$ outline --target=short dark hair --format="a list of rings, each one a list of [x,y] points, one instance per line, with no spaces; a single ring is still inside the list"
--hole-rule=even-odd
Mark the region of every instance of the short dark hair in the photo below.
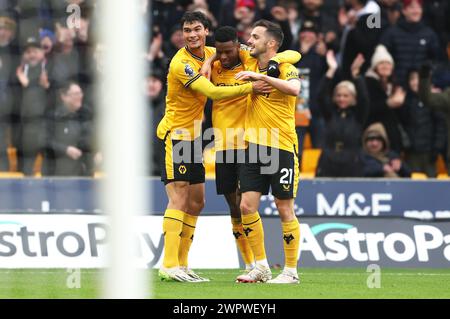
[[[233,27],[229,26],[222,26],[224,27],[219,27],[214,33],[215,40],[216,42],[220,42],[222,43],[230,41],[234,42],[238,42],[237,30]]]
[[[278,47],[281,47],[283,43],[284,37],[284,35],[280,26],[276,23],[266,20],[262,19],[257,21],[253,24],[253,28],[258,27],[258,26],[266,28],[266,32],[277,41],[278,45]]]
[[[185,13],[184,14],[180,21],[181,26],[183,26],[185,22],[191,23],[195,22],[199,22],[203,25],[205,29],[209,29],[209,21],[205,15],[201,12],[197,11],[189,11]]]

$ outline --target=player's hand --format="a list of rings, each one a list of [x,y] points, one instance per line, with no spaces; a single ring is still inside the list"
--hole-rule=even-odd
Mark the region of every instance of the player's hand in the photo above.
[[[267,71],[267,75],[271,77],[278,78],[280,74],[279,65],[279,63],[275,61],[271,60],[269,60],[268,65]]]
[[[211,77],[212,65],[213,61],[215,61],[215,54],[214,57],[205,61],[202,66],[199,72],[199,74],[205,77],[206,77],[209,81]]]
[[[263,95],[264,94],[269,94],[272,90],[272,86],[270,85],[266,82],[259,80],[260,81],[256,81],[252,82],[253,88],[253,94]]]
[[[257,72],[247,71],[242,71],[238,73],[237,73],[235,77],[236,80],[249,81],[253,81],[262,80],[264,76],[263,74],[255,73]]]

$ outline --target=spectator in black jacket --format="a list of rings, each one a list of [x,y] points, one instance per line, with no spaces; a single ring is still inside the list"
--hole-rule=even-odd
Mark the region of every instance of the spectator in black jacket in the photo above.
[[[380,123],[374,123],[365,130],[363,137],[363,151],[361,157],[363,165],[364,177],[384,177],[388,178],[409,177],[411,176],[411,171],[407,165],[402,162],[398,154],[390,150],[389,145],[389,140],[382,124]]]
[[[431,83],[431,66],[427,64],[423,64],[420,70],[419,91],[419,96],[422,101],[429,107],[436,111],[440,111],[445,113],[447,124],[447,142],[450,138],[450,87],[446,88],[446,90],[442,92],[432,92]],[[447,170],[450,175],[450,147],[448,147],[448,141],[447,144],[447,156],[444,157],[447,163]]]
[[[392,79],[393,77],[394,60],[384,46],[378,45],[376,49],[371,61],[371,67],[366,74],[366,82],[370,100],[370,109],[369,116],[367,120],[367,125],[377,122],[381,122],[385,128],[391,145],[391,149],[399,153],[402,151],[403,144],[399,118],[398,120],[397,110],[403,105],[406,93],[401,87],[395,87]]]
[[[359,153],[361,145],[360,140],[362,135],[363,125],[367,117],[369,103],[365,86],[364,79],[359,77],[360,69],[364,61],[363,55],[358,55],[351,67],[352,71],[353,82],[349,81],[345,81],[339,82],[333,90],[332,82],[337,68],[337,63],[331,50],[327,52],[327,61],[329,68],[319,91],[319,101],[326,124],[325,137],[325,143],[319,161],[316,175],[320,177],[355,177],[362,176]]]
[[[313,147],[317,148],[321,148],[323,144],[323,138],[325,125],[318,102],[318,90],[320,82],[326,72],[327,66],[324,52],[325,46],[319,43],[319,31],[317,25],[311,20],[304,20],[299,34],[299,38],[300,42],[293,48],[302,54],[302,58],[296,65],[299,69],[301,75],[302,85],[301,95],[305,100],[303,106],[309,109],[311,121],[308,129],[311,135]],[[299,151],[302,151],[302,143],[299,143]]]
[[[148,136],[155,136],[158,124],[164,116],[165,108],[165,92],[164,84],[166,80],[165,73],[163,70],[157,68],[153,68],[152,73],[147,76],[146,83],[146,92],[145,92],[150,110],[152,121],[150,129],[151,131]],[[150,158],[150,169],[149,174],[153,176],[160,176],[160,166],[161,162],[160,153],[157,147],[156,140],[152,148]]]
[[[165,55],[166,55],[168,60],[171,60],[173,56],[177,53],[177,51],[185,46],[185,42],[184,41],[182,28],[180,24],[175,24],[170,31],[170,34],[169,41],[164,41],[163,44],[163,51]]]
[[[419,68],[421,64],[427,60],[433,60],[439,58],[439,40],[435,32],[421,21],[423,12],[422,7],[423,0],[403,0],[404,5],[402,12],[404,17],[401,18],[396,25],[388,29],[381,37],[380,43],[384,45],[392,55],[396,63],[395,70],[396,79],[400,85],[407,88],[407,71],[412,68]]]
[[[44,52],[40,46],[40,42],[35,38],[29,38],[26,44],[22,62],[16,71],[17,78],[22,88],[22,97],[20,105],[20,143],[18,151],[19,169],[26,175],[33,175],[36,156],[43,151],[45,144],[45,125],[44,121],[47,110],[48,104],[47,96],[50,85]]]
[[[7,153],[7,148],[10,141],[7,133],[12,123],[12,115],[15,98],[16,98],[14,92],[16,88],[15,70],[19,60],[17,49],[13,42],[16,31],[16,23],[11,17],[2,14],[0,17],[0,171],[8,171],[9,167],[9,163]]]
[[[442,130],[442,124],[438,119],[438,115],[430,108],[425,106],[418,96],[419,80],[418,70],[413,69],[409,73],[408,79],[409,84],[406,97],[405,102],[400,111],[401,119],[410,140],[410,144],[405,153],[407,162],[412,171],[424,173],[430,177],[436,177],[436,166],[435,166],[437,155],[441,149],[445,146],[446,140],[446,135],[438,132],[445,132],[445,126]]]
[[[399,0],[379,0],[378,2],[380,6],[381,10],[381,27],[384,29],[388,27],[396,24],[401,15],[401,5]]]
[[[445,61],[446,58],[445,49],[450,41],[450,1],[446,0],[430,0],[424,2],[424,20],[425,24],[431,27],[440,39],[440,47],[442,50],[442,56]]]
[[[313,21],[317,28],[318,35],[323,39],[326,44],[328,49],[337,50],[339,45],[338,40],[338,25],[336,17],[330,16],[322,10],[323,0],[302,0],[300,9],[299,14],[299,19],[303,25],[306,21]]]
[[[89,108],[83,105],[83,92],[79,85],[74,82],[70,82],[62,87],[60,96],[62,103],[58,106],[48,122],[48,145],[53,152],[54,158],[46,158],[48,170],[47,174],[58,176],[92,176],[94,172],[94,160],[98,160],[101,156],[98,152],[94,154],[93,145],[93,129],[92,114]]]
[[[341,45],[342,53],[342,69],[344,77],[347,79],[351,77],[351,66],[357,55],[361,53],[364,57],[366,62],[361,68],[361,72],[364,74],[370,65],[370,59],[373,54],[374,50],[378,43],[381,35],[381,29],[376,25],[372,25],[374,22],[372,17],[380,14],[380,7],[374,0],[350,0],[351,8],[352,8],[348,14],[348,18],[349,20],[343,32]]]

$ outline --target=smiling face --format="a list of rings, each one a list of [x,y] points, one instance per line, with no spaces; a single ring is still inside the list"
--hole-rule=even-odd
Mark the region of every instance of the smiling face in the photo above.
[[[390,62],[384,61],[383,61],[378,64],[377,64],[375,68],[375,72],[381,77],[384,78],[388,78],[392,75],[393,71],[393,66]]]
[[[334,101],[339,108],[340,109],[346,109],[353,105],[355,101],[355,98],[350,91],[346,88],[342,86],[336,88],[334,96]]]
[[[206,40],[207,35],[209,34],[209,30],[203,26],[205,25],[198,21],[187,22],[187,20],[183,25],[183,38],[187,46],[191,51],[201,49],[205,46]]]
[[[220,42],[216,41],[215,44],[216,50],[216,54],[218,57],[223,67],[228,68],[230,68],[238,64],[239,60],[239,48],[240,46],[238,42],[230,41],[224,42]]]
[[[33,47],[29,47],[25,50],[24,55],[24,60],[28,63],[33,66],[35,66],[42,62],[44,59],[44,52],[41,48]]]
[[[250,38],[247,42],[247,43],[250,48],[250,54],[251,56],[256,58],[267,51],[267,47],[268,43],[270,40],[267,35],[266,30],[266,28],[259,26],[257,26],[252,30]]]
[[[403,14],[408,22],[416,23],[420,21],[422,18],[423,10],[421,5],[420,5],[418,1],[413,1],[411,4],[404,8],[403,9]]]

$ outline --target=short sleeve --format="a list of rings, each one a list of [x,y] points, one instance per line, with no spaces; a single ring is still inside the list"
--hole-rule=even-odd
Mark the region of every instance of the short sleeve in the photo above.
[[[195,65],[191,60],[186,59],[184,60],[173,60],[170,66],[170,73],[177,79],[186,87],[188,87],[201,76],[195,69]]]
[[[299,77],[299,72],[297,68],[291,64],[285,63],[283,63],[280,67],[280,79],[283,79],[288,81],[293,80],[300,80]]]

